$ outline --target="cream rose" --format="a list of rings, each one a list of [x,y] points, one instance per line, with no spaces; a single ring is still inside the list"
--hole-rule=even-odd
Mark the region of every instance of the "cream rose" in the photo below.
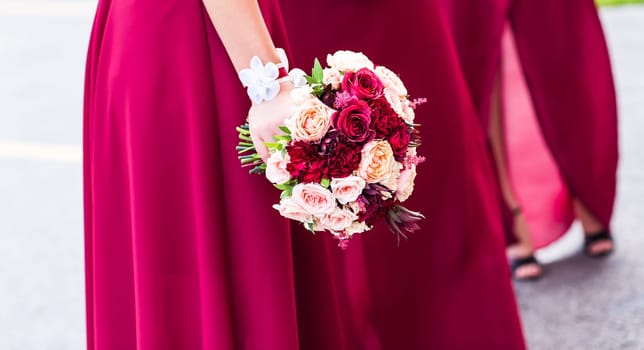
[[[366,184],[365,180],[360,177],[356,176],[349,176],[344,178],[333,178],[330,184],[334,198],[338,200],[340,203],[345,204],[356,200],[362,192]]]
[[[290,161],[290,158],[288,154],[283,155],[283,153],[278,151],[271,154],[266,163],[266,169],[265,174],[268,180],[276,184],[281,184],[286,182],[291,179],[290,173],[286,169],[286,168]]]
[[[285,120],[286,126],[290,129],[293,140],[299,140],[311,142],[321,140],[329,129],[331,124],[331,116],[333,111],[317,99],[311,99],[303,104],[292,117]]]
[[[398,179],[400,176],[403,166],[400,162],[394,161],[394,165],[392,167],[391,171],[386,178],[382,181],[380,183],[392,191],[396,191],[398,186]]]
[[[402,171],[398,180],[398,188],[395,195],[397,200],[401,202],[406,201],[410,197],[413,192],[414,188],[414,182],[417,174],[416,170],[416,166],[411,166],[411,167]]]
[[[394,92],[401,97],[406,97],[408,93],[406,88],[400,78],[393,72],[387,68],[383,66],[379,66],[375,68],[375,72],[382,82],[385,88],[388,88]]]
[[[312,89],[311,87],[307,85],[307,86],[297,88],[293,88],[290,93],[291,100],[293,101],[296,106],[300,106],[309,101],[315,98],[312,94]]]
[[[279,211],[280,215],[286,218],[294,220],[305,223],[310,223],[314,220],[313,216],[291,198],[283,198],[279,204],[273,205],[273,208]]]
[[[336,208],[332,213],[328,214],[321,218],[319,222],[322,227],[327,230],[337,232],[341,232],[348,228],[358,217],[351,211],[339,208]]]
[[[301,207],[307,212],[316,217],[321,217],[332,212],[336,207],[336,203],[331,192],[318,184],[310,183],[306,184],[298,184],[293,188],[291,197],[293,201]]]
[[[364,54],[350,51],[339,50],[331,56],[330,53],[327,57],[327,65],[331,67],[343,72],[352,71],[356,71],[362,68],[367,68],[373,70],[374,66],[373,62],[368,59]]]
[[[340,88],[342,80],[342,75],[338,69],[334,68],[325,68],[323,71],[323,85],[327,85],[331,84],[332,88],[336,90]]]
[[[382,181],[391,173],[394,162],[393,150],[388,142],[383,140],[375,140],[366,144],[361,151],[362,157],[358,170],[358,175],[364,179],[368,183],[376,183]]]

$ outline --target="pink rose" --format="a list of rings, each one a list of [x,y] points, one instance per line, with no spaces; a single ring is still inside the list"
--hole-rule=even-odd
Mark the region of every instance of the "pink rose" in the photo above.
[[[332,212],[336,207],[336,203],[331,192],[327,189],[318,184],[312,183],[305,184],[297,184],[292,191],[292,200],[310,214],[317,217],[321,217]]]
[[[284,156],[283,153],[278,151],[271,154],[266,163],[266,169],[265,174],[268,180],[275,184],[281,184],[286,182],[290,180],[291,178],[289,171],[287,170],[287,166],[290,161],[288,153],[287,152]]]
[[[280,201],[280,203],[273,206],[273,208],[279,211],[282,216],[288,219],[294,220],[305,223],[310,223],[314,220],[313,216],[298,204],[291,198],[285,198]]]
[[[375,140],[366,144],[363,148],[361,162],[358,171],[359,176],[366,180],[367,183],[376,183],[385,179],[390,173],[394,164],[394,158],[393,151],[390,145],[387,141],[379,140]]]
[[[345,73],[342,83],[342,90],[350,93],[351,95],[363,100],[372,100],[382,95],[383,91],[383,84],[375,73],[369,69],[363,68],[355,72],[351,72]]]
[[[334,198],[338,200],[340,203],[345,204],[355,201],[362,192],[366,184],[365,180],[360,177],[356,176],[350,176],[342,178],[333,178],[331,182],[331,187]]]
[[[397,200],[401,202],[405,201],[410,197],[413,192],[414,188],[414,182],[417,174],[415,165],[411,167],[402,171],[398,180],[398,187],[395,195]]]
[[[321,227],[327,230],[334,232],[342,232],[350,226],[357,218],[355,214],[348,210],[337,208],[334,211],[322,217],[319,222]]]
[[[330,120],[333,110],[325,105],[317,99],[313,99],[305,101],[292,117],[285,120],[286,126],[290,129],[293,140],[298,141],[305,141],[310,142],[317,141],[324,137],[331,125]]]

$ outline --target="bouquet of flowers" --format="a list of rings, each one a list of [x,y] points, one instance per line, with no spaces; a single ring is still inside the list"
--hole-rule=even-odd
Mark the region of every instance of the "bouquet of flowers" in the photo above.
[[[250,173],[261,173],[282,192],[280,203],[273,206],[282,216],[302,223],[310,232],[327,231],[340,240],[340,246],[344,248],[352,235],[370,230],[378,219],[384,218],[390,229],[399,239],[420,228],[416,222],[423,218],[422,214],[407,209],[401,205],[413,192],[417,165],[425,159],[417,155],[416,149],[420,144],[419,134],[414,123],[415,109],[424,99],[410,100],[405,85],[395,73],[383,66],[375,66],[364,54],[348,51],[339,51],[327,57],[328,67],[323,68],[316,58],[311,76],[305,76],[306,82],[292,89],[291,97],[297,107],[295,114],[288,118],[281,130],[285,133],[266,144],[271,154],[266,163],[259,158],[251,141],[248,124],[238,127],[240,142],[238,149],[242,165],[253,167]]]

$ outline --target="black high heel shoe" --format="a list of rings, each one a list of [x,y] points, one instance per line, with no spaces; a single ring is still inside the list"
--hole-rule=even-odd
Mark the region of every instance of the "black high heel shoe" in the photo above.
[[[529,256],[517,258],[510,258],[510,268],[513,279],[517,281],[535,281],[541,278],[544,272],[543,267],[538,261],[535,257],[534,254],[530,254]],[[534,275],[530,275],[525,277],[518,277],[516,273],[517,270],[528,265],[534,265],[539,269],[539,273]],[[522,214],[522,208],[519,206],[510,209],[512,214],[515,218]]]
[[[522,258],[514,258],[510,259],[510,267],[513,279],[517,281],[535,281],[540,279],[543,275],[543,267],[537,260],[534,255],[532,255]],[[529,265],[537,265],[540,271],[538,274],[524,277],[518,277],[516,274],[516,270],[520,268]]]
[[[609,230],[604,230],[597,233],[585,233],[584,249],[584,253],[588,256],[594,258],[601,258],[609,256],[614,250],[614,241],[611,234]],[[613,243],[613,247],[609,250],[604,251],[597,253],[591,253],[591,247],[600,242],[609,242]]]

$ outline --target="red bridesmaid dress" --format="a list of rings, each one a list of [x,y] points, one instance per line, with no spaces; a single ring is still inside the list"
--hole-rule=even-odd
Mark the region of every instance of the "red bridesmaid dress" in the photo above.
[[[523,349],[523,341],[504,257],[498,211],[489,183],[494,179],[483,148],[484,138],[471,122],[475,116],[456,65],[456,57],[443,20],[432,1],[414,1],[403,13],[391,2],[335,3],[336,9],[315,19],[328,24],[338,13],[370,20],[372,35],[338,35],[355,21],[328,25],[334,37],[322,35],[323,26],[313,27],[299,16],[313,5],[288,4],[290,26],[292,53],[301,67],[311,62],[312,57],[341,47],[364,50],[376,60],[401,72],[414,94],[432,99],[424,110],[425,154],[429,160],[417,182],[417,192],[410,205],[429,215],[421,231],[397,248],[393,237],[383,229],[357,238],[345,252],[327,235],[314,236],[285,221],[271,207],[279,195],[264,178],[248,175],[236,159],[237,125],[242,124],[250,103],[200,0],[100,0],[88,52],[84,118],[84,181],[88,349],[112,350],[219,349],[320,349]],[[277,0],[264,0],[259,2],[276,45],[288,47]],[[389,29],[375,21],[391,18]],[[324,3],[316,3],[314,14],[321,14]],[[397,42],[401,36],[423,38]],[[386,33],[391,44],[378,39]]]
[[[615,92],[609,56],[597,9],[593,0],[442,0],[448,10],[462,68],[484,132],[488,130],[490,102],[494,81],[498,73],[502,73],[503,99],[508,167],[513,185],[522,205],[537,248],[547,245],[565,233],[574,219],[571,198],[578,198],[605,228],[610,228],[615,197],[618,156],[617,113]],[[506,224],[508,237],[512,237],[510,225]],[[509,34],[505,29],[509,22]]]

